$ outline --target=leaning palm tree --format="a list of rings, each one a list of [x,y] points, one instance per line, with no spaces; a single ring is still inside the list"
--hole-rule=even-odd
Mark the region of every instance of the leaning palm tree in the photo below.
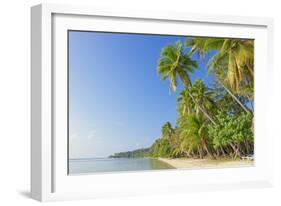
[[[166,122],[162,127],[162,131],[161,129],[162,134],[162,138],[168,142],[171,150],[172,154],[174,154],[174,156],[178,156],[179,152],[180,151],[177,151],[178,146],[179,142],[176,132],[176,128],[173,128],[170,122]]]
[[[191,59],[188,54],[183,53],[182,45],[180,41],[177,41],[175,45],[169,45],[163,48],[161,52],[161,56],[158,62],[157,71],[163,80],[166,80],[168,77],[170,81],[170,91],[175,91],[177,87],[177,77],[178,79],[179,77],[182,82],[188,93],[195,105],[197,105],[199,110],[214,124],[216,124],[216,123],[212,117],[202,108],[194,98],[191,93],[190,90],[191,83],[189,75],[189,73],[193,72],[196,67],[197,69],[197,62]]]
[[[197,139],[197,140],[203,149],[204,150],[206,151],[207,155],[213,157],[212,153],[209,147],[210,144],[208,138],[208,134],[207,125],[204,119],[201,115],[197,115],[193,114],[194,115],[189,115],[188,119],[189,123],[189,134],[193,139]]]
[[[214,72],[218,82],[231,96],[246,112],[250,112],[233,93],[241,94],[241,85],[247,84],[249,88],[253,88],[254,55],[253,54],[254,46],[252,40],[231,39],[215,38],[206,38],[199,37],[195,38],[187,38],[185,42],[185,46],[190,47],[189,55],[191,56],[197,51],[203,59],[205,54],[210,51],[218,51],[213,56],[208,62],[207,65],[209,72],[215,71]],[[248,94],[247,96],[253,96]]]
[[[170,141],[174,133],[174,130],[170,122],[166,122],[162,127],[162,137]]]
[[[185,116],[185,118],[183,118],[179,119],[178,123],[179,127],[179,131],[180,147],[182,153],[186,155],[184,156],[190,157],[194,157],[194,155],[199,154],[200,159],[201,158],[203,157],[202,150],[200,147],[200,143],[198,140],[198,138],[194,138],[194,136],[190,135],[190,127],[189,120],[187,117],[191,115],[191,113],[189,113],[189,114]]]
[[[206,53],[211,50],[216,50],[217,52],[208,62],[209,71],[215,70],[218,66],[222,66],[227,67],[227,74],[226,78],[230,85],[232,89],[235,89],[235,91],[238,91],[240,86],[240,82],[246,80],[246,77],[249,83],[253,83],[254,73],[254,44],[253,40],[234,39],[216,38],[211,38],[197,37],[195,38],[186,38],[185,44],[187,47],[191,47],[189,52],[190,56],[196,52],[198,52],[203,59]]]
[[[194,97],[200,106],[206,110],[211,111],[215,107],[215,103],[213,99],[213,92],[207,87],[206,86],[201,79],[196,79],[196,80],[192,86],[191,88],[191,92]]]
[[[180,137],[182,141],[182,145],[186,150],[187,148],[187,154],[188,154],[192,151],[197,150],[201,159],[202,157],[203,159],[204,153],[211,157],[213,157],[212,150],[211,152],[210,145],[211,140],[210,142],[208,135],[207,123],[205,118],[200,114],[197,114],[194,113],[187,115],[187,118],[181,122],[181,130]]]
[[[247,82],[251,86],[252,86],[254,79],[254,45],[252,40],[230,39],[224,39],[223,43],[219,49],[219,52],[212,57],[209,62],[209,70],[211,71],[219,66],[225,66],[227,63],[227,68],[226,79],[230,86],[232,90],[234,90],[237,94],[240,90],[241,82]]]
[[[193,111],[194,111],[195,106],[194,103],[189,95],[187,90],[185,89],[183,89],[180,93],[178,97],[177,98],[177,111],[179,115],[179,117],[183,117],[187,114],[189,114]]]
[[[191,47],[189,51],[189,54],[190,56],[197,52],[199,54],[202,59],[204,59],[206,53],[210,51],[211,50],[216,50],[222,46],[224,39],[220,38],[216,38],[198,37],[187,37],[185,41],[185,46],[187,47]]]

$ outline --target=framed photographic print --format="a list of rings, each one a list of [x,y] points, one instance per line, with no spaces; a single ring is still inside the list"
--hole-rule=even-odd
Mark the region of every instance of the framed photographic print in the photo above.
[[[178,13],[154,13],[139,11],[127,11],[47,4],[35,6],[31,9],[32,67],[32,110],[31,193],[33,198],[42,201],[103,197],[157,193],[167,193],[250,187],[263,187],[272,185],[272,145],[273,137],[268,124],[268,109],[272,100],[267,89],[271,88],[272,68],[272,20],[265,18],[213,16]]]

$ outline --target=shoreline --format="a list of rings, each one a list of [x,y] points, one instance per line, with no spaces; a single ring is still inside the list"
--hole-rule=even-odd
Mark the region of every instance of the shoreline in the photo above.
[[[177,158],[173,159],[165,158],[157,158],[158,160],[166,163],[177,169],[192,169],[211,168],[225,168],[244,167],[249,167],[254,166],[254,161],[248,160],[244,160],[220,159],[216,160],[208,159],[195,159],[189,158],[191,159]]]

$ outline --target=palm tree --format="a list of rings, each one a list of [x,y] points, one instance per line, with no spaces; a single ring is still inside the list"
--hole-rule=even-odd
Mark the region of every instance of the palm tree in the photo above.
[[[193,111],[195,107],[194,103],[189,95],[187,90],[185,89],[183,89],[180,93],[177,99],[177,109],[179,116],[179,117],[183,117],[187,114],[189,114]]]
[[[162,127],[161,133],[162,131],[162,136],[163,138],[169,140],[167,141],[171,141],[172,137],[174,133],[174,130],[170,122],[166,122]]]
[[[248,86],[253,88],[253,67],[254,59],[253,52],[254,46],[252,40],[229,39],[215,38],[206,38],[199,37],[195,38],[187,38],[184,44],[188,47],[191,47],[189,54],[191,57],[197,51],[203,59],[207,52],[212,50],[217,52],[209,61],[207,64],[209,72],[215,71],[215,75],[219,83],[231,96],[246,112],[250,112],[233,93],[232,90],[237,94],[241,94],[241,86],[246,83]],[[225,85],[227,84],[229,85],[230,89]]]
[[[241,82],[247,82],[250,87],[253,83],[254,79],[254,45],[252,40],[230,39],[224,39],[223,43],[219,49],[219,52],[212,57],[209,62],[209,70],[211,71],[218,66],[227,66],[227,70],[226,79],[230,86],[232,90],[234,90],[238,94],[240,90]]]
[[[197,102],[202,108],[206,110],[211,111],[215,105],[215,103],[213,99],[213,92],[207,87],[205,85],[202,80],[199,79],[198,78],[190,88],[190,91],[192,95]],[[177,109],[179,116],[179,118],[184,117],[187,113],[187,115],[193,112],[197,113],[200,111],[197,105],[194,104],[186,89],[183,89],[179,95],[177,99],[178,106]]]
[[[162,131],[161,129],[162,134],[162,138],[165,140],[167,140],[170,146],[171,151],[171,155],[176,156],[178,156],[180,152],[178,149],[179,144],[179,140],[177,134],[177,128],[173,128],[170,122],[166,122],[162,127]]]
[[[196,67],[197,69],[197,62],[191,59],[188,54],[184,54],[182,47],[181,41],[177,41],[175,45],[169,45],[163,48],[161,52],[161,56],[158,62],[157,72],[161,77],[165,81],[168,77],[170,81],[170,91],[175,91],[177,86],[177,78],[179,77],[183,84],[186,89],[187,92],[191,98],[195,105],[197,105],[199,110],[214,124],[216,124],[212,117],[202,108],[194,98],[189,90],[191,85],[191,82],[189,77],[189,73],[193,72]]]
[[[213,95],[213,94],[208,87],[207,88],[201,79],[197,79],[194,83],[191,88],[191,92],[194,97],[200,106],[206,110],[210,111],[214,108],[215,104],[215,103],[212,97]]]
[[[192,115],[194,116],[190,116],[189,121],[190,121],[190,125],[191,135],[193,135],[198,138],[200,139],[200,144],[201,142],[202,147],[206,152],[209,156],[213,157],[213,155],[209,147],[210,143],[209,139],[207,126],[206,122],[202,116],[198,115]]]
[[[207,122],[206,121],[201,114],[197,114],[193,113],[188,115],[186,119],[181,122],[181,130],[180,137],[182,141],[182,146],[187,149],[187,151],[188,155],[191,151],[197,150],[199,154],[200,158],[203,158],[205,150],[206,154],[210,156],[213,157],[213,155],[209,147],[210,143],[210,141],[208,138]]]
[[[187,117],[188,116],[192,114],[190,113],[186,115],[185,114],[184,118],[180,118],[177,123],[179,126],[179,131],[180,147],[181,151],[188,157],[194,156],[197,150],[199,153],[200,158],[202,158],[202,153],[200,152],[198,140],[191,137],[190,132],[189,121]]]

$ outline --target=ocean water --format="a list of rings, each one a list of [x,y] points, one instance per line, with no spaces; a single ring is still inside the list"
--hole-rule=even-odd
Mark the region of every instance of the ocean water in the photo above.
[[[111,172],[130,171],[153,170],[170,169],[174,169],[173,167],[166,163],[156,159],[150,158],[88,158],[86,159],[70,159],[69,162],[69,174],[77,174],[96,173]]]

